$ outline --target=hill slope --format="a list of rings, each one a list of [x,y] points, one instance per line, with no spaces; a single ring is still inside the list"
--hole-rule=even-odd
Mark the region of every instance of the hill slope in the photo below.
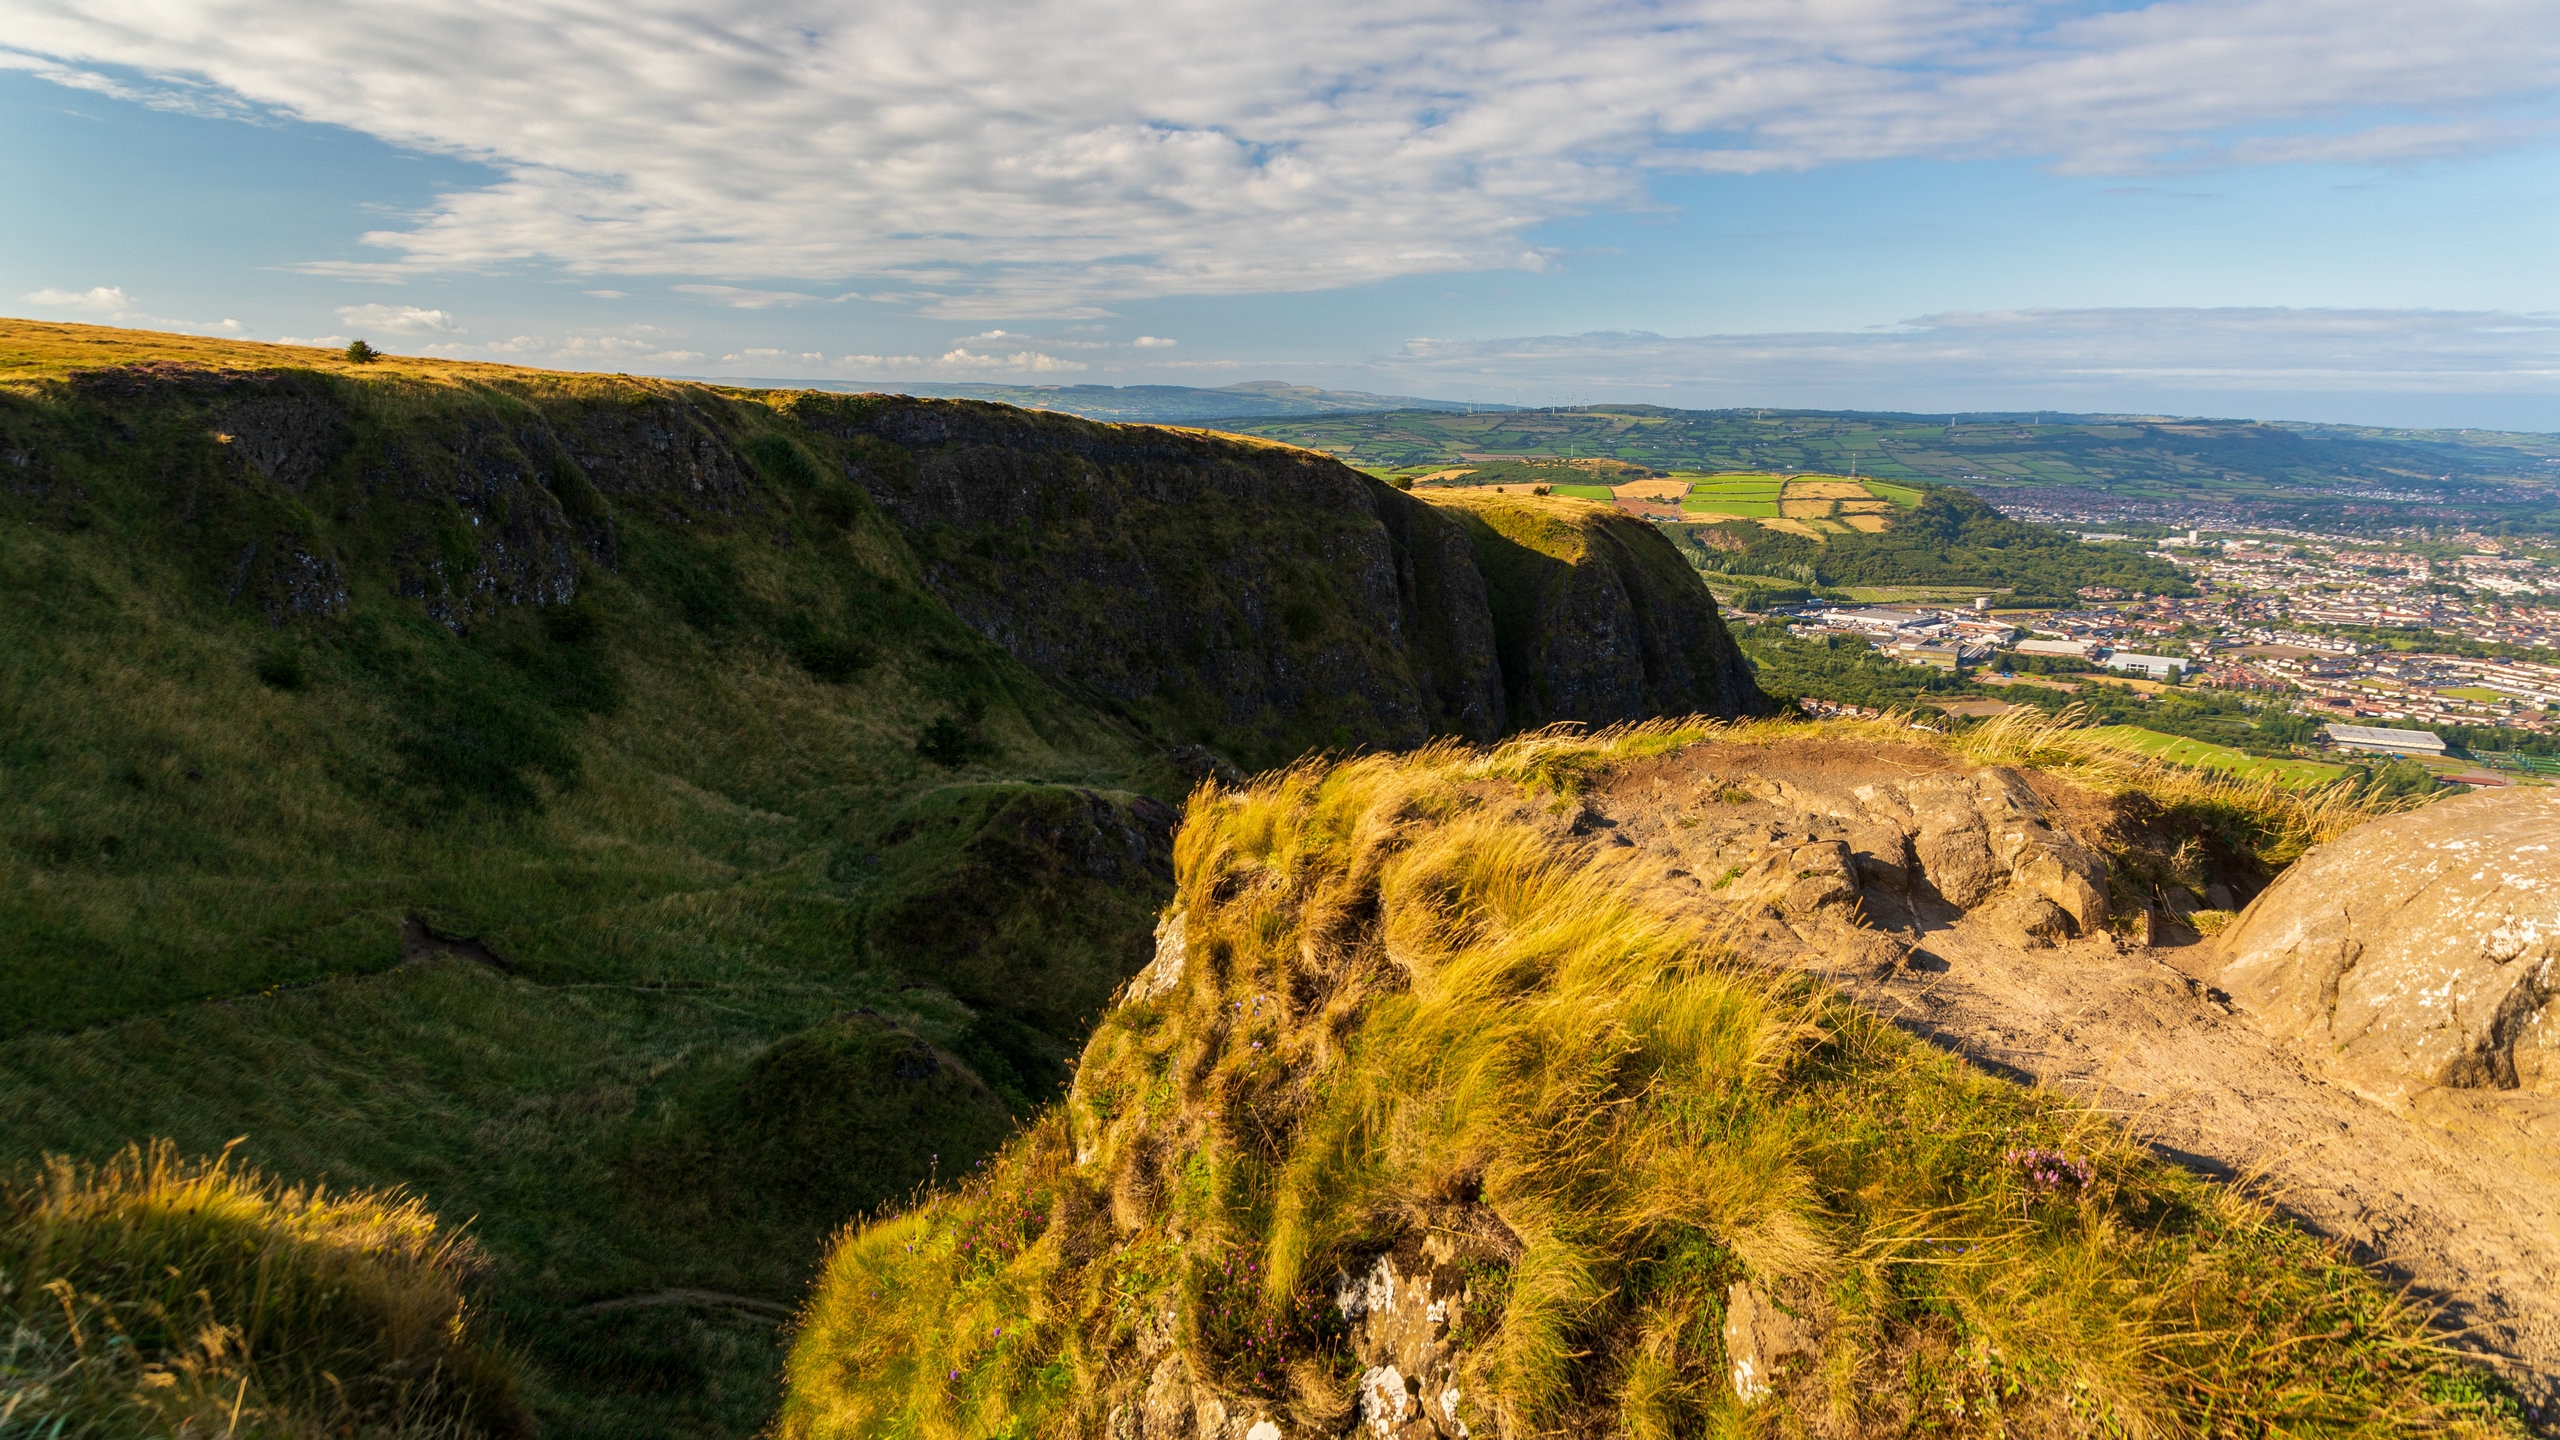
[[[1506,456],[1604,457],[1664,469],[1847,473],[1969,487],[1993,498],[2108,506],[2137,517],[2163,505],[2233,504],[2235,517],[2292,522],[2308,518],[2317,526],[2512,523],[2547,532],[2560,523],[2560,436],[2501,432],[2396,430],[2338,425],[2146,416],[2031,414],[1928,415],[1772,410],[1690,411],[1629,405],[1474,415],[1410,411],[1351,416],[1244,418],[1224,427],[1315,448],[1379,468],[1451,465]]]
[[[1462,413],[1505,411],[1518,407],[1335,390],[1275,381],[1246,382],[1213,388],[1166,385],[1012,385],[976,383],[806,380],[757,378],[705,381],[734,387],[879,393],[977,400],[1122,423],[1195,424],[1241,417],[1307,416],[1396,410]]]
[[[1256,442],[1107,425],[962,402],[727,392],[664,382],[392,359],[357,368],[328,353],[70,326],[0,325],[0,1139],[12,1164],[49,1150],[99,1160],[148,1135],[209,1155],[232,1139],[268,1175],[420,1190],[449,1221],[477,1216],[488,1304],[529,1358],[528,1399],[557,1435],[745,1435],[771,1413],[772,1334],[835,1225],[966,1166],[1057,1091],[1093,1013],[1138,964],[1169,880],[1170,801],[1229,759],[1272,764],[1310,749],[1500,734],[1513,723],[1488,591],[1461,521],[1320,457]],[[1722,633],[1703,588],[1666,597],[1680,634]],[[1685,708],[1765,704],[1729,671],[1724,690],[1661,695]]]
[[[1084,1053],[1070,1097],[968,1181],[841,1240],[793,1352],[783,1436],[1457,1437],[1498,1435],[2520,1434],[2513,1401],[2429,1340],[2395,1293],[2247,1200],[2159,1160],[2105,1118],[1976,1072],[1804,978],[1779,950],[1800,945],[1864,974],[1928,967],[1922,932],[2020,951],[2103,937],[2113,909],[2198,880],[2237,883],[2353,816],[2188,777],[2125,796],[1903,740],[1902,726],[1648,729],[1302,767],[1244,790],[1196,794],[1177,843],[1177,887],[1152,964],[1124,989]],[[2109,869],[2096,840],[2187,870]],[[1617,797],[1605,816],[1578,797],[1603,780]]]

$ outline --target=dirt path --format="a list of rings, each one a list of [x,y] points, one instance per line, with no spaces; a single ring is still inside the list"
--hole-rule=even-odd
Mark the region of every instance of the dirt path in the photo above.
[[[1767,959],[1821,973],[1907,1030],[2021,1082],[2048,1085],[2116,1116],[2163,1155],[2215,1177],[2246,1182],[2305,1227],[2334,1239],[2438,1308],[2454,1341],[2499,1366],[2548,1419],[2560,1415],[2560,1100],[2497,1092],[2432,1090],[2402,1112],[2365,1100],[2311,1072],[2286,1045],[2257,1031],[2210,986],[2202,947],[2134,947],[2106,935],[2039,946],[1983,904],[1971,914],[1941,902],[1915,872],[1909,889],[1892,890],[1864,850],[1896,797],[1965,775],[1935,752],[1804,742],[1774,747],[1706,747],[1631,768],[1587,795],[1573,825],[1600,845],[1646,851],[1656,903],[1744,923]],[[1856,854],[1863,902],[1792,913],[1734,897],[1755,856],[1835,838]],[[2089,799],[2037,778],[2053,827],[2095,843]]]

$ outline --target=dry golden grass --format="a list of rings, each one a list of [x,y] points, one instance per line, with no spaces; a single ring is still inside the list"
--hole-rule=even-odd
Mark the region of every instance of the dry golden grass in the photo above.
[[[1622,499],[1642,499],[1675,502],[1685,497],[1691,488],[1690,481],[1675,479],[1650,479],[1612,486],[1614,497]]]
[[[1859,513],[1842,515],[1839,519],[1842,524],[1853,530],[1865,533],[1882,533],[1890,528],[1890,521],[1887,516],[1880,514]]]
[[[1819,542],[1824,540],[1823,532],[1799,519],[1780,517],[1758,517],[1755,522],[1765,527],[1784,533],[1793,534]]]
[[[189,1162],[159,1142],[93,1168],[58,1160],[6,1187],[0,1233],[0,1312],[11,1331],[0,1361],[0,1433],[49,1436],[268,1436],[285,1440],[345,1436],[416,1440],[530,1434],[509,1362],[489,1349],[461,1291],[473,1254],[415,1199],[395,1192],[334,1193],[270,1181],[219,1159]]]
[[[1788,482],[1783,497],[1789,500],[1868,500],[1871,494],[1862,483],[1851,480],[1825,479],[1819,480],[1796,479]]]

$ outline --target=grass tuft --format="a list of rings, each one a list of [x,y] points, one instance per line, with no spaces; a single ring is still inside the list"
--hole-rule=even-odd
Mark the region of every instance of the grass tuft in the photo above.
[[[0,1310],[9,1332],[0,1352],[0,1433],[54,1436],[358,1436],[410,1440],[530,1435],[532,1422],[517,1398],[513,1361],[490,1345],[462,1290],[477,1261],[467,1240],[443,1231],[422,1203],[400,1192],[331,1192],[268,1180],[221,1157],[196,1162],[158,1141],[91,1167],[56,1158],[0,1188]]]

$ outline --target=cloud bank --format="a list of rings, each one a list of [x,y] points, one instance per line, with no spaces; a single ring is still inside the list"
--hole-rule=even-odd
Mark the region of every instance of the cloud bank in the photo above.
[[[1950,313],[1872,331],[1688,336],[1612,333],[1483,340],[1416,339],[1381,366],[1387,379],[1410,392],[1505,398],[1514,389],[1681,406],[1755,405],[1916,410],[2163,409],[2178,412],[2434,424],[2463,413],[2501,416],[2500,424],[2560,429],[2560,315],[2420,310],[2162,307]]]
[[[2054,0],[1317,0],[1280,7],[1225,0],[415,0],[395,6],[300,0],[0,0],[0,64],[197,113],[280,113],[491,164],[503,177],[371,237],[383,261],[322,260],[316,268],[366,277],[546,264],[584,273],[881,284],[871,295],[946,315],[1085,314],[1132,296],[1300,291],[1423,272],[1546,265],[1524,238],[1540,222],[1611,207],[1644,207],[1649,177],[1675,171],[1743,172],[1911,157],[2037,157],[2069,172],[2116,173],[2236,164],[2401,162],[2525,143],[2548,134],[2560,57],[2560,9],[2536,0],[2161,0],[2124,6]],[[702,298],[759,309],[841,297],[742,283]]]

